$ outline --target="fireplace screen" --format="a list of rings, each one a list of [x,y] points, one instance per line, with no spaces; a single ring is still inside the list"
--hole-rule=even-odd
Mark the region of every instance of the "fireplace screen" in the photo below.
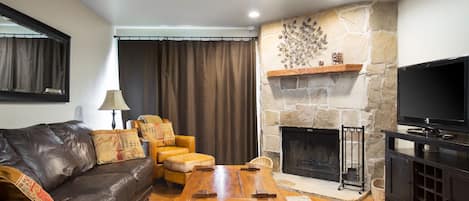
[[[295,127],[282,127],[282,140],[283,162],[282,169],[284,173],[292,174],[328,180],[335,181],[339,181],[340,162],[339,161],[339,130],[327,129],[299,128]]]

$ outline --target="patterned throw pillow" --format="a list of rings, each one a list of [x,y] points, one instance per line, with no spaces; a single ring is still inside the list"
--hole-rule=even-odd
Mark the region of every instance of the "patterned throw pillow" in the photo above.
[[[97,164],[103,164],[133,159],[145,157],[136,129],[131,129],[129,130],[98,130],[92,132],[92,136],[96,151],[97,159]]]
[[[165,146],[164,141],[163,142],[164,138],[163,133],[161,129],[161,125],[157,123],[147,123],[139,122],[139,128],[143,138],[153,143],[158,147]]]
[[[0,166],[0,200],[35,201],[53,201],[52,197],[37,183],[32,179],[23,173],[19,170],[15,168],[7,166]]]
[[[175,135],[173,130],[172,123],[170,122],[168,123],[162,123],[160,124],[161,128],[164,138],[164,144],[167,146],[171,146],[175,145]]]

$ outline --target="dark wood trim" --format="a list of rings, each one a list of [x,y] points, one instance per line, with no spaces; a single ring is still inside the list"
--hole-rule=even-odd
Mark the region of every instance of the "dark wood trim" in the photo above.
[[[70,102],[70,51],[71,37],[68,35],[50,26],[35,19],[12,8],[0,2],[0,14],[11,19],[16,23],[23,26],[27,27],[37,32],[42,33],[46,35],[50,38],[62,42],[65,46],[66,56],[66,60],[65,87],[63,95],[40,94],[30,93],[25,93],[6,91],[0,91],[0,102],[66,102]]]

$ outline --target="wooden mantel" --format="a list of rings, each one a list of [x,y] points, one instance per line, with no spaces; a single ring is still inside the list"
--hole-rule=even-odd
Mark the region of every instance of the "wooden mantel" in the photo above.
[[[318,67],[300,68],[294,69],[276,70],[268,71],[267,73],[267,77],[276,77],[289,76],[308,75],[319,74],[330,73],[351,72],[359,72],[362,68],[362,64],[337,64],[339,65],[322,66]]]

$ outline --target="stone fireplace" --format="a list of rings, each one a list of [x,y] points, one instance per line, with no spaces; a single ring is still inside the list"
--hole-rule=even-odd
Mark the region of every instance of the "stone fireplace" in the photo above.
[[[339,152],[339,130],[335,129],[318,129],[294,127],[281,127],[282,137],[282,171],[285,173],[321,179],[329,180],[338,182],[339,180],[340,169]]]
[[[282,172],[282,165],[287,159],[282,159],[282,144],[286,137],[282,135],[281,127],[305,127],[323,129],[339,129],[342,124],[348,126],[365,126],[365,160],[366,178],[368,182],[373,178],[383,176],[384,158],[384,136],[381,132],[382,129],[392,129],[396,127],[396,118],[397,44],[396,35],[397,7],[396,2],[374,2],[353,4],[326,10],[304,16],[263,24],[260,28],[260,34],[259,38],[261,91],[260,101],[261,119],[261,138],[260,145],[262,154],[273,159],[275,164],[275,171]],[[332,52],[339,51],[343,53],[344,64],[362,64],[363,68],[359,73],[354,72],[300,76],[290,76],[271,78],[267,78],[267,71],[285,69],[278,51],[283,23],[293,20],[302,21],[305,17],[310,17],[319,24],[327,35],[328,41],[327,49],[315,57],[313,63],[323,60],[326,65],[330,65]]]

